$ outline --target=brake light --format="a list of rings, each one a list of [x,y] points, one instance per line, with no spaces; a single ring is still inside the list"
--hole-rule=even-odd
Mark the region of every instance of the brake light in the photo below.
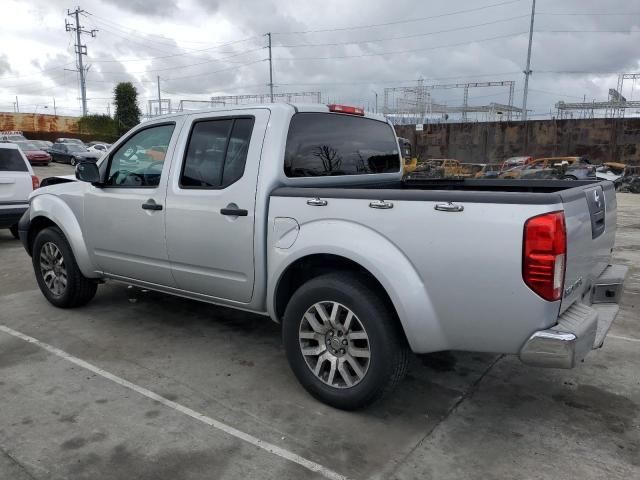
[[[32,183],[32,189],[34,190],[38,188],[39,188],[39,180],[37,176],[33,175],[31,175]]]
[[[523,277],[525,284],[545,300],[550,301],[560,300],[564,284],[564,279],[566,259],[566,230],[564,212],[560,211],[545,214],[528,219],[524,228],[523,253]]]
[[[357,107],[349,106],[334,104],[330,104],[328,107],[330,112],[334,112],[339,113],[355,115],[364,116],[364,109]]]

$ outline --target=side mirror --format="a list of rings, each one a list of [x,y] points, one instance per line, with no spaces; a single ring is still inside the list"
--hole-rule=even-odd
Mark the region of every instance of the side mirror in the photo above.
[[[101,182],[100,173],[97,164],[93,162],[81,162],[76,165],[75,171],[75,175],[78,180],[94,184],[98,184]]]

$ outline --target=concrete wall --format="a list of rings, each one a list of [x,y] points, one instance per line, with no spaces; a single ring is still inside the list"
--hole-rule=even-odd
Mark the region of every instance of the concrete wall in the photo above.
[[[26,132],[62,132],[66,134],[72,134],[79,133],[78,123],[79,117],[62,116],[41,114],[25,113],[0,112],[0,131],[15,130]]]
[[[398,135],[411,140],[420,158],[454,158],[465,162],[486,163],[498,163],[511,156],[530,155],[535,157],[569,155],[585,155],[597,162],[617,161],[633,165],[640,165],[640,118],[623,119],[544,120],[524,122],[494,122],[472,123],[425,124],[422,132],[416,131],[413,125],[396,126]]]

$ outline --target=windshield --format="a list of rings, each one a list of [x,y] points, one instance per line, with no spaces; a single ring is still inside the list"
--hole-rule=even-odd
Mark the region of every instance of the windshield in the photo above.
[[[84,152],[88,151],[83,147],[79,145],[73,144],[67,144],[67,150],[70,152]]]
[[[40,150],[39,146],[32,142],[16,142],[16,143],[22,151],[31,151]]]

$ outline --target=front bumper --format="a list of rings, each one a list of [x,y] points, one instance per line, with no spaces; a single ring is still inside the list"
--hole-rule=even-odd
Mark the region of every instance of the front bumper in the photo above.
[[[572,368],[582,361],[591,350],[601,347],[608,332],[619,311],[618,303],[622,295],[623,285],[628,271],[627,267],[620,265],[610,265],[596,281],[591,291],[590,305],[577,302],[572,305],[558,318],[558,323],[551,328],[534,332],[525,343],[520,352],[520,358],[523,363],[535,366],[553,368]]]

